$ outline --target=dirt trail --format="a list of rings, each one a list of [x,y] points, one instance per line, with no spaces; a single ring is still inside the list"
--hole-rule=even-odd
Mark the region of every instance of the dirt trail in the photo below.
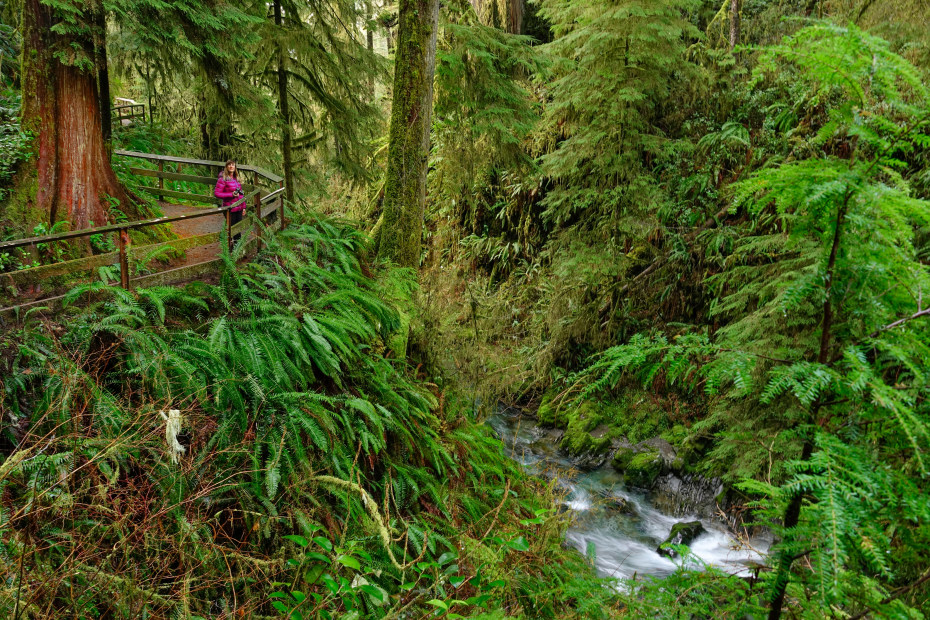
[[[222,231],[225,226],[225,218],[220,215],[212,215],[194,219],[171,223],[172,231],[179,237],[184,238]],[[180,259],[176,262],[172,260],[172,267],[177,267],[200,263],[216,258],[220,255],[219,242],[208,245],[187,249],[185,259]],[[188,205],[182,205],[167,203],[159,203],[164,217],[171,217],[195,213],[203,211],[205,207],[196,207]]]

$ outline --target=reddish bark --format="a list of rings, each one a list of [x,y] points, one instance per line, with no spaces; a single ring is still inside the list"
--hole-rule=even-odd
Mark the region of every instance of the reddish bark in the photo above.
[[[111,119],[102,119],[96,67],[89,69],[66,62],[83,58],[90,64],[98,57],[92,40],[81,40],[53,32],[50,27],[57,22],[53,10],[38,0],[25,0],[23,15],[23,93],[22,126],[34,135],[33,157],[37,178],[20,178],[20,188],[30,206],[24,213],[49,224],[66,219],[72,231],[102,225],[110,220],[108,196],[118,200],[123,211],[130,209],[130,197],[117,179],[111,167],[107,143],[104,138],[103,123]],[[55,56],[55,51],[71,55],[65,62]]]

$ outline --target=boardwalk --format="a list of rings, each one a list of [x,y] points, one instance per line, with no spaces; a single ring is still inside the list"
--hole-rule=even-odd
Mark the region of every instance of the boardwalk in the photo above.
[[[141,181],[134,189],[166,199],[181,199],[199,206],[159,201],[162,217],[106,225],[95,228],[0,242],[0,252],[30,252],[62,242],[86,243],[89,237],[108,240],[116,249],[62,261],[55,261],[0,274],[0,315],[13,316],[38,305],[56,305],[65,290],[79,281],[93,281],[102,277],[115,278],[123,288],[181,283],[208,277],[220,267],[221,238],[242,234],[259,247],[262,240],[256,236],[259,230],[279,229],[284,226],[284,186],[282,177],[256,166],[239,165],[240,172],[251,175],[250,182],[242,185],[246,192],[241,201],[246,207],[247,220],[228,228],[229,206],[218,206],[212,192],[217,168],[221,170],[225,163],[127,151],[116,151],[115,155],[148,161],[148,168],[129,168]],[[175,237],[166,241],[138,244],[138,232],[153,226],[168,226]],[[164,255],[172,247],[176,256],[167,263],[153,259]],[[198,174],[182,173],[182,166],[190,168]],[[204,189],[190,191],[191,184]]]
[[[216,216],[194,219],[171,223],[172,231],[181,239],[210,233],[220,233],[224,227],[224,221]],[[217,258],[220,254],[219,242],[212,244],[191,248],[186,251],[184,259],[177,259],[171,263],[171,267],[176,267],[195,264],[208,261]],[[192,214],[203,210],[203,207],[198,207],[168,203],[159,203],[164,217],[171,217]]]

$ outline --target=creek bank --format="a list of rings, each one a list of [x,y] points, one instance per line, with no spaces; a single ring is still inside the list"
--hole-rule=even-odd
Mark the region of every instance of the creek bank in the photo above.
[[[595,401],[585,401],[573,407],[557,404],[551,394],[546,394],[535,414],[535,419],[574,467],[583,472],[595,471],[608,464],[622,476],[626,486],[649,493],[660,510],[678,516],[694,514],[707,519],[718,518],[730,508],[732,503],[719,478],[702,476],[695,471],[700,465],[701,448],[689,440],[687,429],[679,425],[658,434],[650,434],[661,429],[661,412],[644,398],[631,398],[632,403],[620,404],[620,409]]]
[[[501,408],[487,421],[503,443],[509,456],[519,462],[531,473],[551,479],[562,494],[561,507],[575,518],[566,533],[566,543],[591,559],[601,577],[668,576],[685,560],[661,556],[657,550],[680,521],[699,521],[704,531],[692,539],[689,546],[693,555],[702,562],[738,574],[748,574],[750,565],[760,562],[770,541],[762,538],[749,539],[748,545],[736,539],[720,521],[685,510],[688,505],[704,502],[705,491],[694,490],[691,499],[676,507],[681,516],[660,508],[653,498],[664,497],[666,502],[676,502],[671,492],[675,483],[664,482],[665,476],[657,477],[654,489],[665,488],[666,494],[629,485],[621,474],[604,458],[601,467],[591,468],[592,459],[579,461],[578,456],[569,456],[561,429],[540,426],[535,418],[513,409]],[[645,445],[662,453],[664,447],[653,442]],[[608,449],[616,438],[609,438]],[[589,467],[580,469],[579,462]]]

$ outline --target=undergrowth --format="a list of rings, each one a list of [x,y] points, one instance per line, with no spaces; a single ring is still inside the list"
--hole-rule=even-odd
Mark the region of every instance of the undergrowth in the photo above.
[[[128,291],[98,283],[80,286],[69,293],[65,311],[51,320],[33,311],[18,330],[2,336],[3,381],[0,390],[3,415],[0,473],[0,553],[3,557],[0,616],[26,618],[71,617],[268,617],[273,615],[394,617],[498,608],[515,617],[609,617],[613,594],[597,585],[585,560],[560,549],[565,520],[548,510],[555,489],[524,479],[488,432],[431,385],[411,379],[404,360],[392,359],[386,341],[399,324],[398,312],[380,291],[412,290],[412,278],[404,271],[380,269],[361,260],[363,237],[349,226],[318,220],[286,230],[252,263],[238,269],[229,255],[218,283]]]

